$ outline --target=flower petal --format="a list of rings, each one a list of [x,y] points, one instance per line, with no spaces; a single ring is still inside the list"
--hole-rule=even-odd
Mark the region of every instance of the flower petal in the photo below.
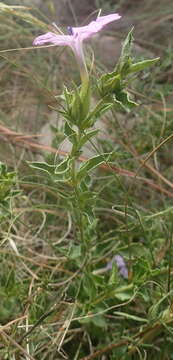
[[[109,23],[119,19],[122,17],[119,14],[115,13],[116,14],[112,14],[105,16],[98,17],[96,20],[91,22],[87,25],[82,27],[70,27],[71,31],[71,35],[59,35],[55,33],[51,32],[49,32],[40,36],[36,37],[33,43],[33,45],[42,45],[46,43],[51,43],[55,45],[59,45],[66,46],[64,45],[73,46],[73,41],[77,41],[77,37],[81,42],[85,39],[90,37],[100,31],[103,27]]]
[[[70,46],[76,57],[79,66],[81,77],[83,82],[88,81],[88,74],[84,55],[82,45],[83,40],[88,38],[95,34],[99,31],[107,24],[115,20],[118,20],[121,16],[117,13],[99,17],[96,20],[85,26],[81,27],[68,27],[69,35],[61,35],[51,32],[46,33],[35,38],[32,45],[42,45],[48,43],[53,44],[59,46]]]
[[[73,35],[79,35],[82,41],[83,40],[89,37],[90,37],[100,31],[103,27],[111,22],[112,22],[121,18],[121,17],[119,14],[115,13],[116,14],[112,14],[105,16],[98,17],[95,21],[90,22],[88,25],[81,27],[72,27],[72,31]]]
[[[99,16],[96,20],[97,22],[102,24],[102,26],[104,26],[111,22],[112,22],[121,18],[121,16],[117,13],[113,13],[115,14],[112,14],[104,16]]]
[[[41,35],[35,38],[33,42],[33,45],[42,45],[46,43],[50,43],[55,45],[66,46],[66,45],[71,46],[71,45],[73,41],[73,37],[69,35],[57,35],[56,33],[48,32],[48,33]]]

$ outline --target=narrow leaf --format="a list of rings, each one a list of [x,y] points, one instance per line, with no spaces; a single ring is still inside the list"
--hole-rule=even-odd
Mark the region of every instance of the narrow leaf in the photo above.
[[[143,322],[148,323],[148,320],[144,318],[140,317],[130,314],[122,312],[116,311],[115,313],[117,317],[119,315],[120,316],[124,319],[125,318],[133,320],[139,322]]]
[[[77,175],[77,179],[78,181],[80,180],[88,174],[88,172],[92,170],[106,161],[110,158],[111,154],[106,153],[102,155],[98,155],[92,158],[87,161],[80,167]]]
[[[99,132],[99,129],[93,129],[95,130],[88,131],[82,138],[79,143],[78,149],[81,149],[85,143],[91,139],[93,137]]]
[[[45,162],[28,162],[29,166],[36,169],[46,172],[50,175],[53,175],[55,170],[55,165],[50,165]]]
[[[128,73],[131,73],[138,72],[145,69],[150,66],[154,65],[160,58],[158,57],[159,58],[150,59],[141,61],[137,63],[131,65],[129,70]]]
[[[114,105],[111,103],[105,102],[105,100],[101,100],[89,114],[87,118],[83,123],[82,128],[84,129],[91,126],[96,122],[97,118],[101,117],[101,115],[102,115],[112,107]]]
[[[69,140],[72,144],[76,143],[77,135],[76,133],[69,124],[70,123],[66,122],[64,128],[64,132],[66,136],[67,136]]]
[[[118,63],[116,67],[116,72],[118,73],[120,72],[122,76],[123,75],[127,74],[128,71],[131,65],[131,58],[130,58],[132,46],[133,44],[133,27],[130,32],[128,34],[123,44],[120,58]]]
[[[130,95],[129,94],[127,91],[121,91],[121,92],[113,96],[114,101],[114,105],[116,105],[119,109],[123,109],[128,112],[132,110],[134,107],[138,105],[138,104],[130,99]]]
[[[66,173],[69,169],[70,158],[68,157],[64,159],[61,163],[57,165],[55,169],[55,173],[56,175]]]

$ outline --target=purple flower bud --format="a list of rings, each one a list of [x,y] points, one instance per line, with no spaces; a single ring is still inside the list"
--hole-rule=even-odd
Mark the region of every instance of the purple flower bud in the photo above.
[[[114,262],[115,262],[119,272],[121,276],[125,278],[126,279],[128,279],[128,270],[124,260],[122,256],[120,255],[115,255],[111,261],[107,264],[106,268],[107,270],[111,270]]]

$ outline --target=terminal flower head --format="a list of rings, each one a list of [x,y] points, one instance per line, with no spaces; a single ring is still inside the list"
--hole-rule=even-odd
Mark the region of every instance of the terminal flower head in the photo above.
[[[120,14],[115,13],[105,16],[98,16],[96,20],[90,22],[88,25],[80,27],[68,27],[68,35],[60,34],[56,32],[49,32],[45,34],[39,36],[34,39],[33,45],[42,45],[48,43],[53,44],[59,46],[69,46],[72,50],[75,56],[78,63],[82,81],[88,80],[88,74],[83,51],[83,41],[91,37],[101,30],[104,26],[112,22],[121,18]]]
[[[117,267],[120,274],[123,278],[128,279],[128,270],[124,260],[122,256],[120,255],[115,255],[111,261],[107,264],[106,269],[107,270],[111,270],[114,262],[115,262]]]

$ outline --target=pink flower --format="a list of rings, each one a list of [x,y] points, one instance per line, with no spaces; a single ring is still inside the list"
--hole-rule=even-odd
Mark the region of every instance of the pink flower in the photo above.
[[[69,35],[61,35],[55,32],[49,32],[45,34],[39,36],[34,39],[33,45],[42,45],[46,43],[50,43],[59,46],[70,46],[75,55],[77,61],[79,66],[82,81],[88,79],[88,74],[85,61],[82,45],[83,41],[84,40],[91,37],[102,29],[106,25],[112,22],[121,18],[120,14],[114,13],[116,14],[112,14],[105,16],[99,16],[96,20],[91,22],[87,25],[82,27],[68,27]]]

